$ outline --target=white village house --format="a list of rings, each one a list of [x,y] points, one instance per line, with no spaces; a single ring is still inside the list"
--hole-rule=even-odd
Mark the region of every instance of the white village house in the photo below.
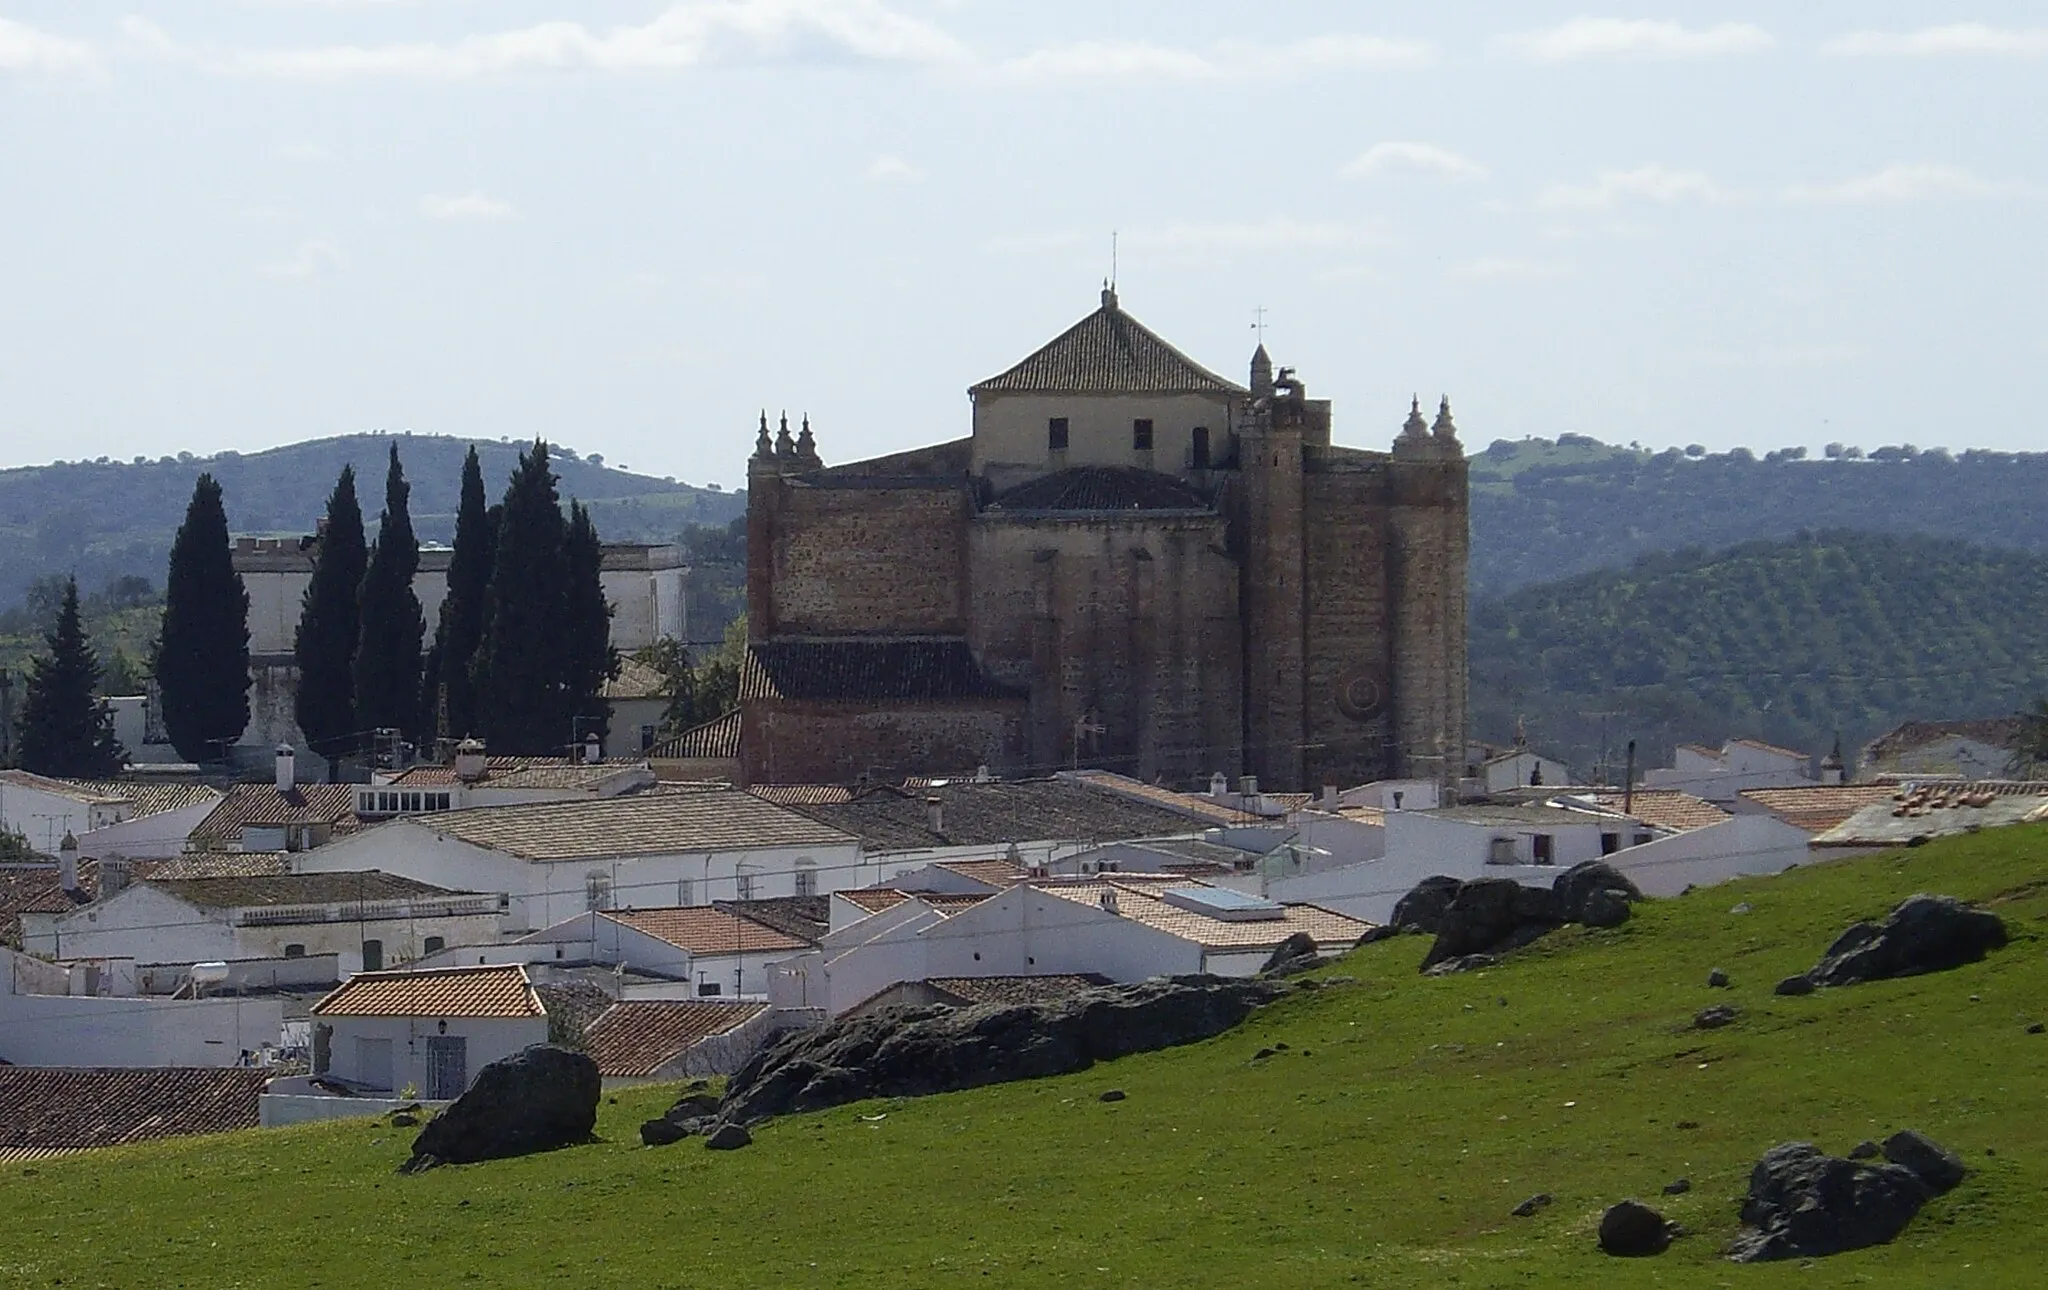
[[[136,964],[130,959],[114,959],[53,963],[0,948],[0,1060],[10,1065],[77,1068],[220,1067],[246,1064],[282,1043],[283,1007],[279,998],[150,999],[137,996]]]
[[[1742,791],[1842,782],[1842,769],[1838,754],[1826,761],[1821,778],[1815,779],[1808,754],[1746,738],[1730,740],[1717,750],[1696,745],[1680,745],[1675,749],[1673,767],[1646,770],[1642,782],[1644,788],[1681,791],[1721,805],[1734,802]]]
[[[524,968],[511,965],[360,973],[314,1005],[313,1074],[373,1092],[382,1091],[435,1100],[459,1097],[480,1067],[547,1040],[550,1019]]]
[[[55,854],[66,833],[77,839],[79,855],[92,859],[113,856],[130,859],[153,859],[174,856],[184,849],[189,835],[223,798],[219,790],[200,784],[58,779],[19,770],[0,771],[0,829],[20,835],[45,854]]]

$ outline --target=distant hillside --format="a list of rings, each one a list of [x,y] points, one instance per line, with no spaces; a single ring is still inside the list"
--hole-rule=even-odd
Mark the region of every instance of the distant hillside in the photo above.
[[[129,462],[72,462],[0,471],[0,609],[17,604],[36,577],[76,572],[84,588],[96,588],[123,574],[139,574],[161,585],[170,542],[200,471],[210,471],[222,482],[231,526],[236,533],[296,534],[310,531],[343,464],[355,465],[368,522],[375,525],[390,435],[362,434],[308,441],[252,454],[226,452],[210,457],[179,456]],[[563,493],[589,503],[601,533],[609,540],[671,540],[691,524],[725,524],[744,511],[744,494],[721,492],[610,468],[597,453],[586,457],[555,445]],[[412,490],[411,510],[422,541],[450,541],[462,461],[471,441],[435,435],[396,435]],[[476,441],[493,499],[509,476],[523,443]]]
[[[1471,584],[1475,598],[1598,568],[1618,568],[1646,553],[1693,547],[1727,547],[1744,541],[1835,528],[1931,535],[2048,554],[2048,453],[1918,451],[1909,446],[1874,449],[1867,457],[1852,447],[1831,459],[1805,460],[1803,450],[1770,453],[1760,459],[1746,450],[1690,457],[1676,449],[1660,453],[1606,446],[1584,436],[1564,435],[1557,440],[1499,441],[1472,457]]]
[[[1705,553],[1696,550],[1646,557],[1621,570],[1600,571],[1475,602],[1470,619],[1472,732],[1480,738],[1504,739],[1522,719],[1532,742],[1588,774],[1606,750],[1617,759],[1628,738],[1640,740],[1639,765],[1665,764],[1674,743],[1746,736],[1823,752],[1837,731],[1853,746],[1906,719],[2009,715],[2048,689],[2048,556],[1992,550],[1940,538],[1831,531]]]

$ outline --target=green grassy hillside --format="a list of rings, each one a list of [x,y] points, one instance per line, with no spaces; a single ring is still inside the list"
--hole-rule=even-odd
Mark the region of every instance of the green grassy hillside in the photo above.
[[[2048,690],[2048,555],[1987,549],[1936,537],[1825,531],[1712,552],[1686,551],[1641,558],[1628,568],[1590,573],[1474,603],[1470,620],[1470,672],[1475,734],[1503,741],[1521,718],[1533,742],[1590,775],[1605,751],[1615,776],[1626,739],[1639,739],[1640,765],[1666,764],[1673,743],[1750,736],[1824,753],[1838,730],[1852,747],[1907,719],[2008,716]]]
[[[1490,971],[1434,981],[1414,974],[1426,942],[1410,937],[1365,948],[1323,975],[1355,982],[1294,996],[1217,1041],[1121,1061],[1084,1074],[913,1101],[874,1103],[772,1122],[740,1153],[637,1146],[636,1122],[665,1105],[665,1090],[637,1090],[603,1106],[600,1145],[401,1179],[410,1134],[363,1122],[193,1139],[0,1168],[0,1285],[321,1287],[557,1283],[582,1287],[1037,1286],[2000,1286],[2035,1284],[2048,1256],[2048,1042],[2024,1027],[2048,1010],[2048,828],[2026,826],[1714,889],[1646,906],[1621,930],[1563,932]],[[1932,1203],[1896,1244],[1822,1262],[1736,1268],[1720,1260],[1750,1164],[1776,1141],[1808,1138],[1834,1151],[1910,1125],[1963,1152],[1972,1171],[1960,1188]],[[1810,964],[1837,931],[1919,889],[1989,901],[2018,937],[1988,962],[1943,974],[1778,999],[1771,983]],[[1593,1230],[1604,1205],[1633,1194],[1697,1232],[1657,1261],[1620,1265],[1595,1251]],[[1688,1018],[1714,1001],[1746,1010],[1734,1027],[1699,1034]],[[1539,1190],[1556,1202],[1533,1219],[1510,1218],[1510,1207]],[[1733,974],[1732,990],[1704,987],[1713,966]],[[1693,1191],[1664,1199],[1659,1187],[1683,1175]]]

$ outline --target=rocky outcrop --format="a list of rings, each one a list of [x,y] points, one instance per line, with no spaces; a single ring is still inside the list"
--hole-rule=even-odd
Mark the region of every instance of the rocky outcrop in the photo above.
[[[1444,912],[1455,898],[1463,883],[1459,879],[1446,875],[1437,875],[1423,880],[1396,902],[1388,927],[1434,935],[1439,931]]]
[[[1739,1263],[1824,1256],[1888,1242],[1897,1236],[1930,1198],[1953,1187],[1963,1177],[1962,1161],[1915,1132],[1896,1134],[1885,1143],[1886,1164],[1867,1164],[1826,1155],[1811,1143],[1789,1142],[1770,1149],[1753,1169],[1741,1216],[1745,1228],[1731,1245],[1728,1256]]]
[[[413,1154],[400,1171],[415,1174],[439,1164],[462,1164],[521,1155],[592,1140],[602,1082],[595,1062],[587,1054],[543,1043],[482,1067],[468,1090],[423,1128],[413,1144]]]
[[[1259,976],[1270,978],[1281,978],[1299,974],[1323,965],[1326,961],[1320,953],[1316,942],[1307,932],[1297,932],[1292,934],[1277,947],[1262,967]]]
[[[1559,874],[1550,888],[1530,887],[1508,878],[1483,878],[1457,884],[1440,910],[1435,904],[1453,880],[1436,876],[1413,888],[1396,906],[1395,919],[1399,924],[1407,907],[1410,918],[1433,920],[1436,939],[1421,965],[1425,973],[1443,963],[1479,955],[1496,955],[1529,943],[1570,922],[1610,928],[1628,919],[1630,902],[1641,899],[1641,893],[1627,877],[1605,862],[1588,860]]]
[[[643,1122],[639,1133],[645,1146],[669,1145],[688,1136],[707,1132],[715,1125],[720,1099],[708,1091],[708,1085],[698,1079],[685,1086],[677,1101],[659,1118]]]
[[[1656,1210],[1631,1198],[1611,1206],[1603,1214],[1598,1230],[1598,1242],[1604,1253],[1621,1257],[1645,1257],[1664,1253],[1675,1234],[1674,1226]]]
[[[894,1008],[841,1019],[822,1028],[795,1034],[757,1056],[730,1079],[719,1119],[751,1124],[779,1114],[816,1110],[873,1097],[918,1096],[1087,1069],[1098,1061],[1203,1040],[1235,1027],[1257,1007],[1285,993],[1288,987],[1262,980],[1185,976],[1085,990],[1055,1001],[1013,1006]]]
[[[2006,927],[1997,915],[1973,908],[1954,897],[1916,893],[1893,909],[1881,924],[1859,923],[1846,930],[1826,951],[1818,965],[1803,975],[1815,985],[1831,987],[1945,970],[1981,960],[1988,953],[2007,944]]]

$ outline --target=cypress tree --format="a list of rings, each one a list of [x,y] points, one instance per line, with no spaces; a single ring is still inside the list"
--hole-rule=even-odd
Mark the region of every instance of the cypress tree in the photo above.
[[[359,746],[355,715],[354,666],[359,634],[358,594],[367,562],[364,530],[352,466],[345,465],[329,498],[311,578],[304,594],[294,651],[298,674],[294,716],[312,751],[332,762]]]
[[[197,762],[224,760],[249,722],[248,597],[239,574],[235,573],[221,489],[210,474],[201,474],[170,553],[162,621],[153,660],[165,730],[182,758]]]
[[[357,730],[392,728],[417,741],[422,736],[420,701],[424,619],[412,582],[419,563],[418,544],[409,515],[408,490],[395,441],[390,447],[385,496],[378,537],[370,553],[359,596],[360,630],[354,661],[355,720]]]
[[[558,640],[563,652],[561,664],[571,708],[572,721],[579,735],[594,731],[603,739],[608,733],[610,707],[601,690],[619,672],[619,657],[609,642],[611,610],[601,582],[602,546],[587,509],[579,502],[573,502],[565,542],[568,583],[566,590],[567,616]]]
[[[568,612],[566,530],[545,442],[537,440],[530,451],[522,452],[503,499],[486,599],[485,630],[473,663],[477,724],[494,751],[528,755],[560,754],[575,735],[569,728],[574,709],[560,665],[562,633]]]
[[[460,500],[447,579],[447,595],[441,606],[432,657],[439,699],[441,733],[456,739],[480,732],[471,668],[484,632],[497,517],[489,513],[478,453],[472,444],[462,468]]]
[[[73,778],[105,778],[120,773],[126,754],[114,734],[112,711],[96,691],[102,672],[82,625],[75,577],[68,579],[56,622],[45,637],[46,653],[30,661],[19,726],[19,757],[24,768],[39,774]]]

